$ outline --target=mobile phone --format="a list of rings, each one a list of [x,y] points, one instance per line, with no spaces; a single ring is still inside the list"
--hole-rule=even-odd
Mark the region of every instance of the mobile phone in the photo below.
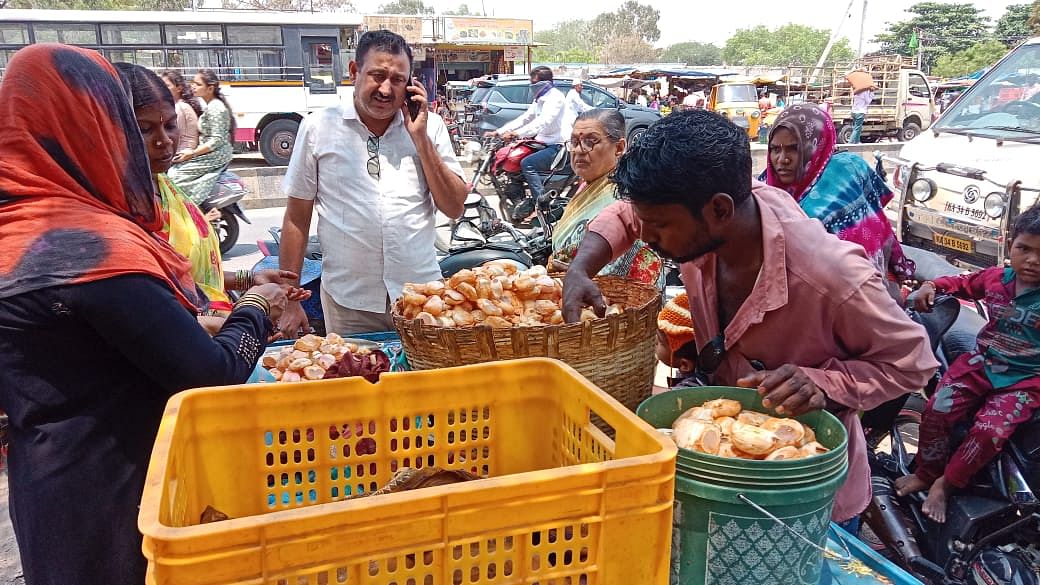
[[[417,119],[420,111],[420,103],[412,100],[412,97],[418,95],[418,92],[408,91],[407,93],[408,109],[410,116],[413,121]]]

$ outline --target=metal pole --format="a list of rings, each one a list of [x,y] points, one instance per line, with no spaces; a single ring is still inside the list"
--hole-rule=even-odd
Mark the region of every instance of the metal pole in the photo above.
[[[922,38],[921,31],[918,29],[916,32],[918,40],[917,68],[917,69],[922,71],[923,63],[923,59],[924,39]]]
[[[868,3],[867,0],[863,0],[863,5],[862,10],[860,31],[859,34],[859,44],[857,53],[860,58],[862,58],[864,54],[864,50],[863,47],[864,43],[865,25],[867,13],[867,7]]]
[[[818,72],[823,66],[829,56],[829,54],[839,35],[842,25],[851,12],[855,0],[850,0],[847,9],[843,12],[842,19],[832,33],[825,48],[811,74],[808,82],[811,84],[815,81]]]

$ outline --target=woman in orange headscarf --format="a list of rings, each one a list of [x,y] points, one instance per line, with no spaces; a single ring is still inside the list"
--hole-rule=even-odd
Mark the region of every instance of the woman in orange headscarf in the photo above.
[[[27,583],[63,584],[142,583],[145,570],[136,518],[150,452],[166,400],[177,390],[246,381],[288,297],[275,283],[253,288],[233,310],[219,334],[211,339],[195,320],[206,299],[197,292],[188,262],[155,234],[164,225],[135,115],[116,70],[96,52],[66,46],[42,44],[21,49],[10,62],[0,89],[0,298],[0,406],[10,418],[10,508]]]

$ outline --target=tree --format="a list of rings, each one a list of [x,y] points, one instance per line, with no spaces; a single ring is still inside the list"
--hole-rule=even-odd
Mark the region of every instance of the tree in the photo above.
[[[248,9],[282,11],[305,11],[328,12],[357,12],[351,0],[222,0],[222,8],[233,9]]]
[[[1011,47],[1035,33],[1029,21],[1033,11],[1033,5],[1029,4],[1008,5],[1006,11],[996,23],[994,34],[995,39],[1004,43],[1007,47]]]
[[[87,10],[183,10],[192,8],[193,1],[197,7],[201,5],[202,0],[0,0],[0,9],[64,9]]]
[[[657,24],[661,13],[650,5],[644,5],[634,0],[628,0],[615,12],[602,13],[591,21],[589,32],[596,38],[601,40],[605,44],[622,37],[637,37],[651,43],[657,41],[660,37],[660,31]]]
[[[445,11],[444,15],[464,16],[475,15],[475,14],[471,12],[467,4],[461,3],[457,9]]]
[[[988,28],[989,18],[984,15],[981,9],[972,4],[962,4],[931,2],[919,2],[906,11],[914,15],[911,19],[888,24],[888,30],[875,37],[874,41],[881,44],[882,51],[907,56],[915,56],[917,51],[910,46],[911,39],[916,31],[923,55],[924,69],[930,69],[940,55],[956,53],[967,49],[982,39],[990,37]]]
[[[378,14],[422,15],[427,14],[434,14],[434,8],[431,6],[426,6],[422,0],[394,0],[387,4],[379,5]]]
[[[589,22],[584,20],[571,20],[558,23],[551,29],[547,31],[539,31],[535,33],[534,40],[540,43],[546,43],[546,46],[535,47],[531,59],[541,62],[589,63],[596,61],[596,57],[600,47],[593,43],[593,39],[589,32]]]
[[[1008,50],[1007,46],[1001,41],[992,39],[980,42],[960,52],[939,56],[932,70],[933,75],[952,78],[968,74],[991,65],[1001,58]]]
[[[656,62],[660,51],[638,35],[629,35],[625,36],[618,36],[611,39],[603,46],[600,52],[600,62],[608,64],[620,64],[649,63]]]
[[[748,29],[737,30],[727,41],[723,51],[724,62],[731,65],[800,66],[815,65],[825,49],[831,35],[830,31],[797,24],[787,24],[775,30],[771,30],[761,25]],[[854,55],[849,45],[848,39],[843,37],[834,44],[828,58],[828,62],[847,61]]]
[[[671,45],[662,52],[660,59],[665,62],[684,63],[689,66],[714,66],[723,64],[722,49],[714,44],[690,41]]]

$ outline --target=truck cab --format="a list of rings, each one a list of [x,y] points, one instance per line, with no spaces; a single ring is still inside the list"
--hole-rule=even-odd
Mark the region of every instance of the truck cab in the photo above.
[[[724,115],[739,127],[745,129],[751,139],[757,139],[761,113],[759,108],[757,87],[752,83],[730,82],[723,82],[712,86],[707,105],[707,109]]]
[[[1040,38],[1035,38],[1012,50],[985,75],[952,103],[929,130],[903,146],[898,157],[876,156],[895,164],[893,180],[898,203],[889,210],[898,235],[904,243],[943,254],[955,263],[970,269],[1004,265],[1008,259],[1011,227],[1019,214],[1036,203],[1040,188],[1040,102]]]
[[[856,64],[856,68],[869,72],[875,85],[874,98],[866,113],[861,138],[863,142],[874,142],[883,137],[894,137],[901,141],[910,141],[931,125],[936,109],[933,93],[924,74],[919,70],[909,67],[899,57],[885,56],[866,60]],[[838,130],[838,142],[849,143],[853,129],[852,105],[853,101],[853,90],[843,74],[832,74],[830,96],[832,103],[831,115]]]

